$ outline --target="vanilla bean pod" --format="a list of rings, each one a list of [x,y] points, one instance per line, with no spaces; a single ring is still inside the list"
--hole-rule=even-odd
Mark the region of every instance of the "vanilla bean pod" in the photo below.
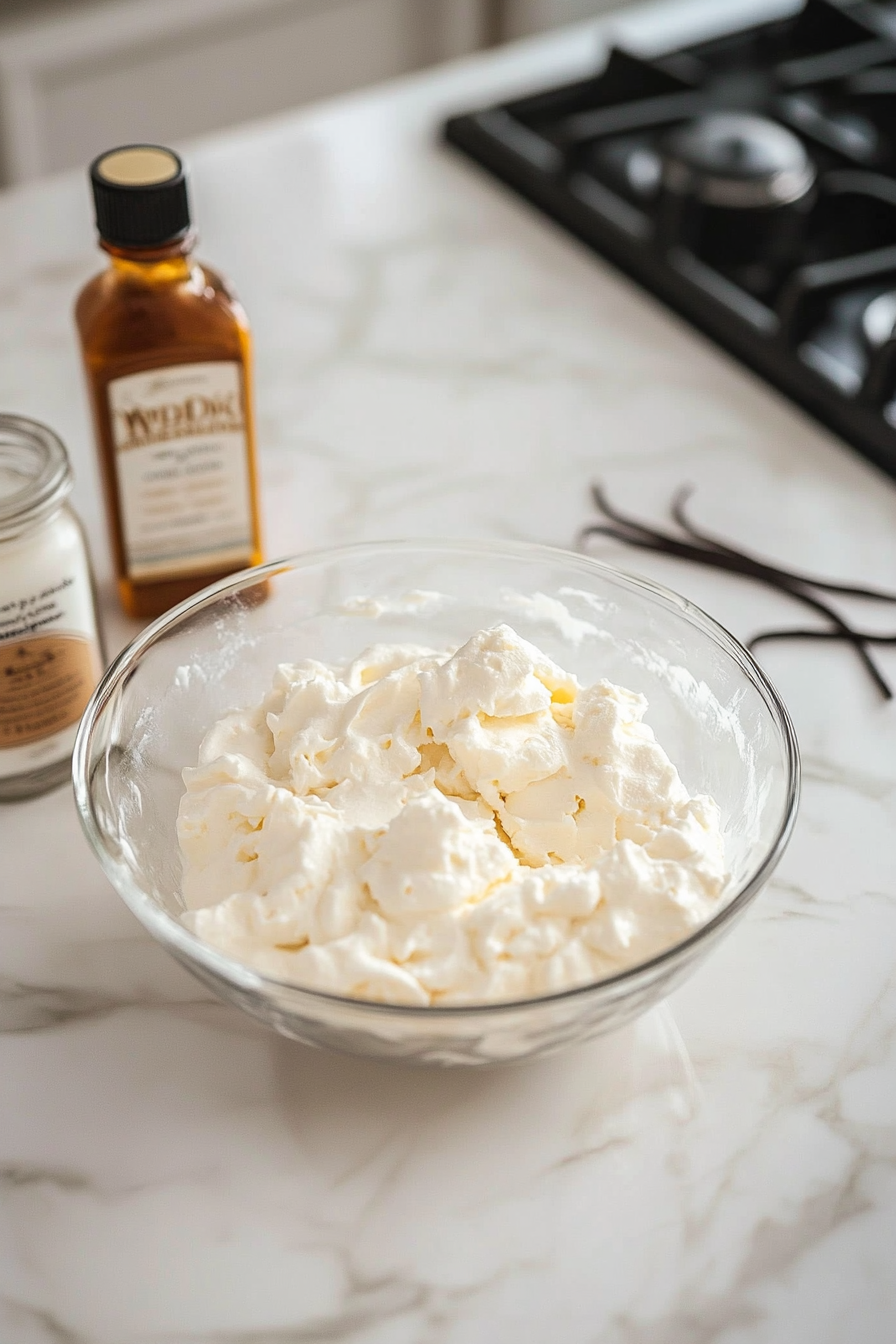
[[[896,600],[896,595],[843,585],[833,585],[824,580],[816,581],[809,576],[788,572],[698,532],[684,513],[684,505],[689,492],[678,492],[673,503],[673,516],[692,540],[686,541],[623,514],[611,504],[600,485],[591,486],[595,506],[616,526],[593,524],[582,529],[580,540],[596,535],[606,535],[626,544],[723,570],[756,580],[787,594],[826,617],[835,628],[826,635],[850,644],[860,658],[881,694],[888,700],[894,697],[891,689],[868,651],[867,644],[889,642],[888,638],[871,638],[853,628],[828,604],[807,589],[811,586],[850,595],[883,600]],[[776,637],[775,632],[762,632],[754,641]],[[789,633],[782,637],[797,638]]]
[[[833,633],[853,647],[884,698],[893,699],[892,690],[868,652],[864,635],[851,627],[825,602],[786,577],[781,578],[773,568],[754,561],[735,552],[721,551],[684,542],[653,528],[642,527],[626,519],[624,528],[593,524],[583,529],[581,536],[605,535],[629,545],[720,569],[762,582],[778,591],[786,593],[829,619],[835,627]],[[622,518],[615,512],[609,516]]]
[[[743,550],[736,550],[719,539],[696,528],[684,509],[694,492],[694,486],[684,486],[677,491],[672,502],[671,513],[675,521],[692,539],[720,552],[739,555],[751,560],[768,571],[802,585],[806,585],[827,592],[867,599],[896,603],[896,593],[885,590],[841,584],[796,571],[788,570],[760,559]]]
[[[758,644],[775,640],[842,641],[846,638],[840,631],[793,627],[777,629],[759,632],[747,642],[746,647],[751,650]],[[881,645],[896,645],[896,634],[872,633],[874,632],[858,632],[862,642]]]

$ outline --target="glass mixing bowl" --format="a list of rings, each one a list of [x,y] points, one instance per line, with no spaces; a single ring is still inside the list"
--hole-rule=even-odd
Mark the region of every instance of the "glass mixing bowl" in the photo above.
[[[780,698],[760,668],[738,642],[704,613],[667,589],[572,553],[537,546],[456,542],[398,542],[368,544],[312,553],[241,573],[201,592],[148,627],[112,664],[84,714],[73,757],[75,796],[87,837],[111,882],[146,929],[211,989],[290,1038],[376,1057],[436,1064],[483,1064],[532,1057],[619,1027],[657,1002],[686,977],[728,931],[768,880],[788,841],[798,804],[799,764],[794,730]],[[475,630],[504,621],[587,684],[602,677],[647,695],[649,721],[691,793],[710,793],[721,808],[731,883],[716,915],[689,937],[647,961],[595,983],[536,999],[458,1007],[393,1006],[334,996],[268,977],[204,944],[181,924],[181,864],[175,829],[184,766],[194,764],[204,732],[225,712],[261,700],[277,664],[313,657],[326,662],[347,662],[372,642],[409,642],[439,648],[461,645]]]

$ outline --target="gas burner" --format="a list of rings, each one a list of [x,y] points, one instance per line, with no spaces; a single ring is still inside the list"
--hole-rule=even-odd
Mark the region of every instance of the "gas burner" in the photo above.
[[[664,184],[675,195],[692,196],[705,204],[732,210],[770,209],[799,202],[809,193],[816,179],[815,167],[799,138],[784,127],[764,117],[749,113],[716,111],[705,113],[671,132],[666,138]]]
[[[808,0],[798,15],[646,60],[615,48],[603,70],[589,79],[450,120],[446,138],[615,263],[896,477],[896,4],[877,0]]]
[[[673,252],[682,248],[737,282],[747,292],[761,297],[773,286],[783,267],[795,260],[802,241],[805,222],[814,199],[816,168],[797,135],[767,118],[752,113],[711,111],[673,129],[663,138],[665,201],[658,220],[662,238]]]

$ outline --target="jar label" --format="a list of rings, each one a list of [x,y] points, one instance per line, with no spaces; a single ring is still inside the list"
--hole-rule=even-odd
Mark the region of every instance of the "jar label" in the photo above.
[[[136,581],[195,574],[251,564],[254,541],[242,367],[237,361],[213,361],[157,369],[112,380],[108,387],[109,408],[117,460],[120,502],[127,574]]]
[[[55,634],[32,636],[13,642],[0,644],[0,748],[21,747],[48,737],[78,722],[95,687],[98,671],[94,645],[87,639],[72,635]]]

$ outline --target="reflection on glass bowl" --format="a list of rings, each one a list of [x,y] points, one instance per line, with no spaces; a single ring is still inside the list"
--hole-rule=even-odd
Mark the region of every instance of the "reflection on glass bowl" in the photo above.
[[[116,890],[151,934],[214,991],[286,1035],[305,1042],[378,1057],[436,1064],[482,1064],[533,1057],[616,1028],[650,1007],[684,979],[725,934],[766,883],[789,839],[797,807],[799,768],[795,736],[786,710],[762,671],[737,641],[697,608],[665,589],[587,558],[545,547],[467,542],[383,542],[312,553],[242,573],[201,592],[150,626],[113,663],[84,714],[73,758],[75,797],[88,840]],[[386,1005],[330,995],[271,978],[199,941],[182,923],[181,864],[175,829],[183,766],[195,763],[202,736],[226,711],[260,701],[277,664],[311,657],[334,664],[347,661],[376,641],[457,647],[475,630],[505,621],[586,684],[604,677],[647,696],[648,720],[691,793],[709,793],[721,807],[730,885],[717,913],[693,934],[650,960],[595,983],[529,1001],[457,1007]]]

